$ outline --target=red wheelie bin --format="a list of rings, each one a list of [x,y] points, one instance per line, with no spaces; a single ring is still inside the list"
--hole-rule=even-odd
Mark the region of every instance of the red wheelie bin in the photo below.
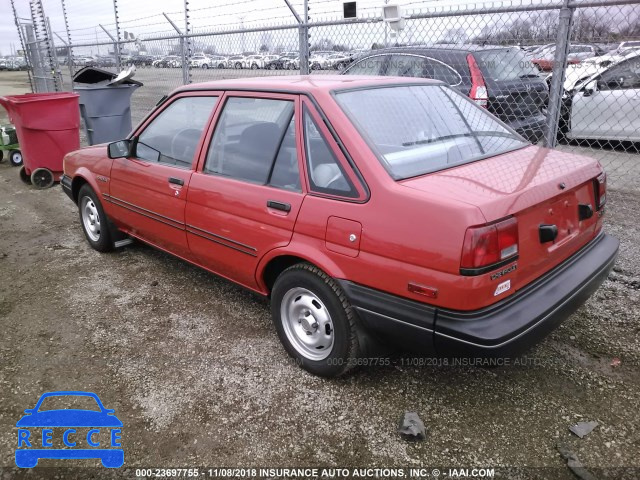
[[[6,96],[0,96],[0,103],[8,112],[11,121],[15,126],[23,157],[24,164],[20,171],[20,178],[26,183],[30,183],[39,188],[47,188],[60,179],[63,169],[63,157],[68,153],[80,148],[79,129],[80,124],[78,95],[70,92],[42,93]]]

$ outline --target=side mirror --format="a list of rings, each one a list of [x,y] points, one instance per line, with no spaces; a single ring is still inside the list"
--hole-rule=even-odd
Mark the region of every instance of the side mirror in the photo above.
[[[583,96],[586,97],[593,95],[597,90],[597,83],[594,79],[585,85],[583,89]]]
[[[113,142],[108,145],[108,156],[110,159],[125,158],[129,157],[131,153],[131,148],[133,144],[132,140],[128,139]]]

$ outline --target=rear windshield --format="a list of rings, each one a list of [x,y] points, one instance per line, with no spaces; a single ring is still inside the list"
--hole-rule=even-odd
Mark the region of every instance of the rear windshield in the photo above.
[[[393,178],[400,180],[482,159],[529,145],[525,140],[463,95],[447,86],[435,85],[408,85],[337,92],[335,98]]]
[[[506,81],[529,78],[539,77],[538,69],[535,66],[525,55],[521,50],[514,48],[509,49],[491,50],[479,52],[475,52],[474,56],[485,76],[495,81]]]

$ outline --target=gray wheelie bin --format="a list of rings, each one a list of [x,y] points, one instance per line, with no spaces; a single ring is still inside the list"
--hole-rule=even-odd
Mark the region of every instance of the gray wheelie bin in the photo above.
[[[133,91],[144,84],[131,79],[136,70],[131,70],[116,74],[93,67],[85,67],[77,72],[74,76],[74,92],[79,95],[80,113],[85,125],[89,145],[111,142],[125,138],[132,129],[130,102]]]

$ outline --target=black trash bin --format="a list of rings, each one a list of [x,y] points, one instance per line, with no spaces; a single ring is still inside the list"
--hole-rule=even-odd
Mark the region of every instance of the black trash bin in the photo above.
[[[85,125],[89,144],[91,145],[115,141],[125,138],[132,129],[130,102],[133,91],[144,84],[131,79],[136,70],[130,69],[119,74],[93,67],[85,67],[77,72],[74,76],[74,92],[79,94],[80,112]]]

